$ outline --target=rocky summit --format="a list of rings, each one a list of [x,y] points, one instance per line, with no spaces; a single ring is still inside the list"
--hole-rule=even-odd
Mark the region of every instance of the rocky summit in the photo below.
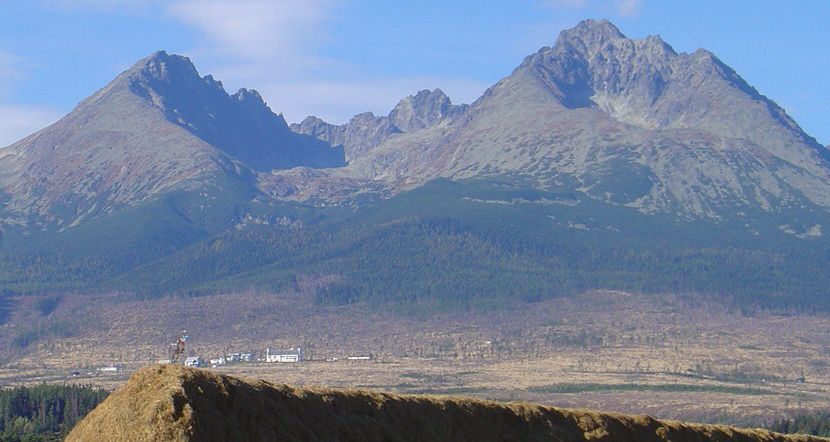
[[[825,212],[830,206],[830,172],[828,150],[802,131],[783,109],[751,87],[733,70],[710,52],[678,53],[657,35],[638,40],[626,38],[615,26],[606,21],[587,20],[561,33],[554,46],[540,49],[456,117],[440,127],[430,127],[391,137],[350,162],[348,169],[356,176],[383,181],[404,190],[438,177],[456,179],[510,175],[524,177],[540,188],[569,187],[591,198],[652,213],[669,213],[690,218],[722,218],[753,209],[778,212],[805,207]]]
[[[525,403],[499,403],[456,397],[411,396],[339,389],[297,388],[260,381],[248,381],[200,370],[169,365],[147,367],[132,375],[128,383],[112,394],[73,429],[66,441],[275,441],[503,441],[720,441],[753,442],[818,441],[823,439],[806,436],[786,436],[763,430],[739,429],[725,426],[688,424],[674,421],[661,421],[649,417],[605,414],[584,410],[570,410]]]

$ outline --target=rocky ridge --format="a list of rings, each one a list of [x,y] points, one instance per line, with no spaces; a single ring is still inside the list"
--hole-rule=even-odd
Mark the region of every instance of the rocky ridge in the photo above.
[[[446,94],[438,88],[433,90],[422,90],[401,100],[387,116],[376,116],[370,112],[358,114],[347,123],[342,125],[333,125],[313,116],[308,117],[300,123],[291,125],[291,129],[299,133],[311,135],[328,142],[334,146],[343,146],[346,151],[346,158],[350,161],[364,155],[373,148],[394,135],[416,131],[437,125],[447,120],[462,114],[468,105],[454,105]]]
[[[382,181],[397,191],[407,190],[437,177],[456,179],[510,175],[526,177],[542,188],[568,187],[605,202],[633,207],[648,213],[666,213],[686,218],[724,218],[754,210],[782,213],[794,208],[823,211],[830,207],[830,172],[828,150],[802,131],[783,109],[751,87],[733,70],[707,50],[679,54],[657,35],[638,40],[627,38],[608,21],[587,20],[561,33],[554,46],[540,49],[456,117],[395,136],[379,137],[383,141],[350,157],[347,169],[351,177]]]
[[[126,71],[55,124],[0,151],[0,188],[4,196],[4,222],[8,228],[55,225],[65,227],[118,211],[174,189],[199,188],[219,175],[239,180],[269,198],[310,201],[322,204],[341,204],[367,193],[390,195],[409,190],[436,178],[517,177],[541,189],[570,189],[604,202],[688,219],[748,217],[750,212],[787,213],[793,209],[822,214],[830,207],[830,170],[828,149],[803,132],[784,110],[754,89],[733,70],[707,50],[680,54],[658,36],[630,40],[608,21],[587,20],[561,33],[554,46],[540,49],[470,105],[456,105],[439,89],[422,91],[401,100],[387,116],[360,113],[344,125],[333,125],[313,116],[290,126],[267,106],[257,91],[242,89],[230,96],[212,76],[200,76],[188,58],[158,51]],[[795,232],[817,231],[815,225],[804,222]]]

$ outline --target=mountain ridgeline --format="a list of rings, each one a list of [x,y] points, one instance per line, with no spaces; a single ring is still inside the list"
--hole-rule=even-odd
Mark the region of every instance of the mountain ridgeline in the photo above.
[[[0,151],[1,228],[0,283],[4,293],[122,290],[148,296],[176,293],[193,295],[252,288],[275,291],[302,289],[296,281],[314,278],[318,302],[488,307],[518,300],[529,302],[594,288],[707,294],[735,304],[798,309],[830,309],[830,241],[830,154],[782,110],[708,50],[679,53],[657,36],[630,40],[608,21],[587,20],[561,33],[555,44],[525,58],[517,68],[471,104],[454,104],[440,89],[424,90],[402,100],[385,117],[363,112],[340,126],[312,116],[290,126],[269,108],[257,92],[244,89],[230,96],[212,76],[201,76],[187,58],[159,52],[137,63],[56,123]]]

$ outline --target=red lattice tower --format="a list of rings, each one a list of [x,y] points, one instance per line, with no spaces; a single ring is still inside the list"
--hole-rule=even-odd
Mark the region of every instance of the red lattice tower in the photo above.
[[[171,354],[170,360],[172,364],[177,364],[181,362],[181,359],[185,352],[186,342],[188,337],[185,330],[181,330],[177,336],[176,341],[170,344]]]

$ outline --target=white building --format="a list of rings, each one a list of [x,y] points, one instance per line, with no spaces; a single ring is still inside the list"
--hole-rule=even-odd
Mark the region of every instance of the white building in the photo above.
[[[269,363],[297,363],[303,361],[303,356],[301,348],[291,349],[286,351],[278,352],[274,352],[269,348],[267,348],[265,361]]]
[[[204,365],[204,362],[202,358],[193,356],[191,357],[187,357],[185,360],[184,365],[188,367],[200,367]]]
[[[351,355],[347,357],[348,360],[353,361],[365,361],[370,360],[372,359],[372,355]]]
[[[221,358],[210,359],[209,362],[212,367],[215,367],[220,365],[224,365],[226,362],[226,358],[224,357],[219,357]]]
[[[243,362],[252,362],[254,359],[252,353],[230,353],[225,356],[225,360],[228,364],[232,363]]]
[[[97,368],[97,371],[100,372],[117,372],[119,368],[113,365],[109,365],[111,366],[106,366]]]

